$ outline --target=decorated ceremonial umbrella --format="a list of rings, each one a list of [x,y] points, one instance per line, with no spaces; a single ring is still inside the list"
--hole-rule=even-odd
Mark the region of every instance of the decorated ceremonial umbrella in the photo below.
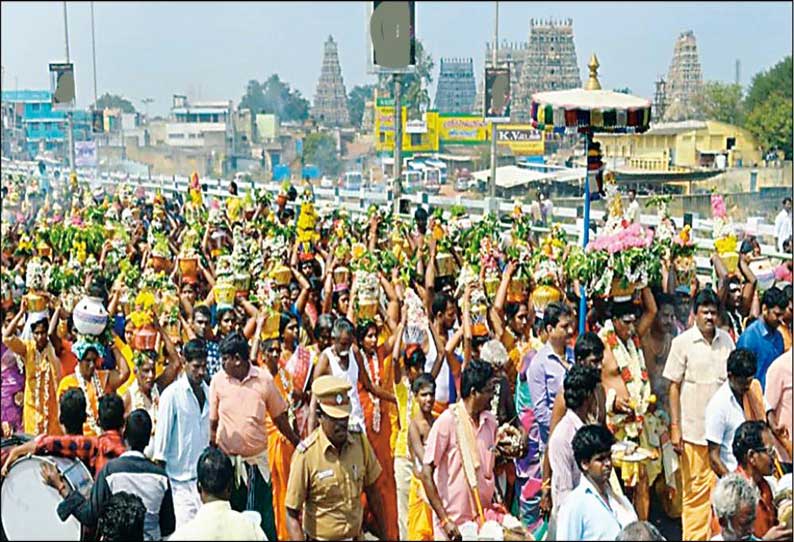
[[[599,64],[594,53],[589,61],[590,77],[584,88],[535,93],[532,97],[531,108],[531,123],[539,130],[561,133],[580,133],[585,135],[585,155],[587,159],[587,174],[585,180],[585,192],[583,245],[586,246],[589,240],[589,224],[591,191],[596,194],[600,193],[603,172],[599,145],[592,142],[593,134],[597,132],[624,133],[641,133],[648,129],[651,117],[651,105],[648,100],[627,94],[602,90],[597,75]],[[583,287],[581,293],[579,326],[580,332],[584,332],[586,313],[586,295]]]

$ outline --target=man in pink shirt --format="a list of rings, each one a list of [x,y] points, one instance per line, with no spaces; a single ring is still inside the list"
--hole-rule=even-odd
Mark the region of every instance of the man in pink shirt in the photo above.
[[[427,438],[421,479],[433,512],[435,540],[462,540],[458,526],[468,521],[477,521],[479,512],[474,490],[478,494],[480,507],[487,508],[491,503],[495,489],[494,469],[497,422],[493,414],[488,410],[495,391],[496,381],[491,364],[473,360],[463,371],[461,381],[461,400],[442,413],[432,427]],[[466,474],[466,466],[476,473],[476,489],[473,490]]]
[[[773,410],[773,422],[777,425],[782,425],[786,428],[789,448],[791,450],[792,428],[792,350],[787,350],[768,367],[766,379],[765,399]],[[784,450],[775,439],[778,451],[783,462],[791,463],[792,459],[788,450]]]
[[[265,423],[268,414],[280,432],[296,446],[300,443],[300,438],[289,423],[287,405],[279,393],[269,372],[252,365],[249,360],[249,346],[244,336],[237,332],[226,336],[219,344],[223,369],[213,376],[210,386],[210,444],[221,448],[231,459],[236,472],[230,502],[234,511],[255,510],[262,517],[261,526],[269,541],[276,539],[269,465],[267,456],[268,440]]]

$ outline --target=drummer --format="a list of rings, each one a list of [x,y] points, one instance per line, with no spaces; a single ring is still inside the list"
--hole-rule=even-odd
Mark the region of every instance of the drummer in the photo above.
[[[86,402],[84,393],[79,389],[70,389],[61,396],[59,403],[59,420],[65,435],[59,436],[48,436],[43,434],[11,450],[0,472],[0,476],[6,477],[11,465],[20,458],[29,455],[51,455],[64,457],[64,453],[81,460],[93,475],[97,449],[95,438],[83,436],[83,424],[86,418]],[[60,445],[53,445],[57,441]]]
[[[147,411],[143,409],[137,409],[130,413],[126,421],[124,436],[131,449],[108,464],[98,472],[90,497],[86,499],[80,492],[68,486],[60,473],[52,465],[42,464],[42,477],[45,483],[56,489],[65,500],[58,505],[57,512],[61,521],[65,521],[72,515],[79,520],[81,524],[90,529],[96,529],[98,518],[104,505],[109,501],[113,494],[125,490],[140,497],[146,505],[146,512],[144,524],[144,540],[162,540],[175,531],[175,520],[171,487],[164,469],[152,462],[142,454],[149,442],[152,429],[152,421]]]
[[[79,430],[74,425],[79,418],[84,423],[87,416],[85,395],[80,388],[70,388],[60,398],[61,422],[68,435],[40,435],[35,439],[12,450],[2,472],[3,477],[14,460],[27,454],[56,456],[79,459],[83,461],[92,474],[98,473],[110,459],[118,457],[127,450],[119,430],[124,425],[124,409],[122,399],[116,395],[109,395],[101,398],[99,406],[99,423],[103,430],[101,437],[85,436],[82,425]]]

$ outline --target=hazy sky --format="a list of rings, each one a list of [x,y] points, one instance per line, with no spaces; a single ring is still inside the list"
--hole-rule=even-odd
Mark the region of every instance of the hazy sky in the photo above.
[[[249,79],[263,80],[274,71],[312,101],[321,66],[323,43],[331,33],[339,45],[341,66],[347,90],[375,79],[366,73],[365,2],[258,3],[182,2],[95,2],[98,89],[124,95],[141,111],[143,97],[155,98],[150,113],[167,113],[173,93],[185,93],[196,98],[239,101]],[[586,62],[593,51],[598,54],[603,88],[629,87],[634,93],[651,98],[654,80],[668,70],[676,37],[687,28],[695,32],[705,80],[734,81],[736,59],[741,61],[741,83],[746,86],[754,73],[770,67],[792,51],[792,4],[788,2],[713,2],[693,3],[598,2],[558,3],[501,2],[499,40],[527,41],[530,18],[573,18],[576,50],[583,82],[587,76]],[[65,61],[63,2],[1,2],[1,53],[4,89],[49,88],[48,62]],[[417,34],[437,63],[433,79],[437,79],[439,57],[474,57],[477,81],[481,78],[485,42],[492,39],[494,28],[494,2],[417,2]],[[78,105],[85,108],[93,99],[90,11],[89,2],[68,2],[71,59],[75,64]]]

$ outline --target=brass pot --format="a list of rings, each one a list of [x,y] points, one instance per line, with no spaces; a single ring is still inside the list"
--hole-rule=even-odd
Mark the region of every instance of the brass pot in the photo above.
[[[357,314],[360,319],[367,319],[369,320],[374,319],[378,311],[378,301],[375,299],[366,298],[359,301]]]
[[[290,284],[291,278],[291,273],[290,269],[285,266],[281,264],[277,264],[270,272],[270,276],[278,286],[286,286]]]
[[[228,307],[234,305],[234,301],[237,289],[234,284],[226,282],[228,283],[216,283],[213,289],[215,300],[218,306],[224,306]]]
[[[435,259],[439,278],[440,277],[447,276],[452,276],[455,272],[455,261],[450,253],[438,253]]]
[[[531,299],[536,312],[543,313],[545,309],[550,303],[560,301],[562,298],[562,293],[556,288],[551,286],[544,285],[536,287],[531,295]]]
[[[527,295],[528,284],[526,278],[522,278],[512,277],[508,286],[508,301],[513,302],[522,302],[526,299]]]
[[[348,283],[349,275],[349,268],[341,266],[334,269],[333,276],[334,284],[344,284]]]
[[[632,297],[637,288],[637,283],[631,283],[620,278],[616,278],[612,280],[610,294],[611,297]]]
[[[485,279],[485,287],[486,293],[488,297],[493,298],[496,294],[499,288],[501,281],[500,277],[496,275],[488,275]]]
[[[27,294],[28,308],[28,312],[41,312],[46,310],[48,301],[46,293],[38,293],[35,292]]]

